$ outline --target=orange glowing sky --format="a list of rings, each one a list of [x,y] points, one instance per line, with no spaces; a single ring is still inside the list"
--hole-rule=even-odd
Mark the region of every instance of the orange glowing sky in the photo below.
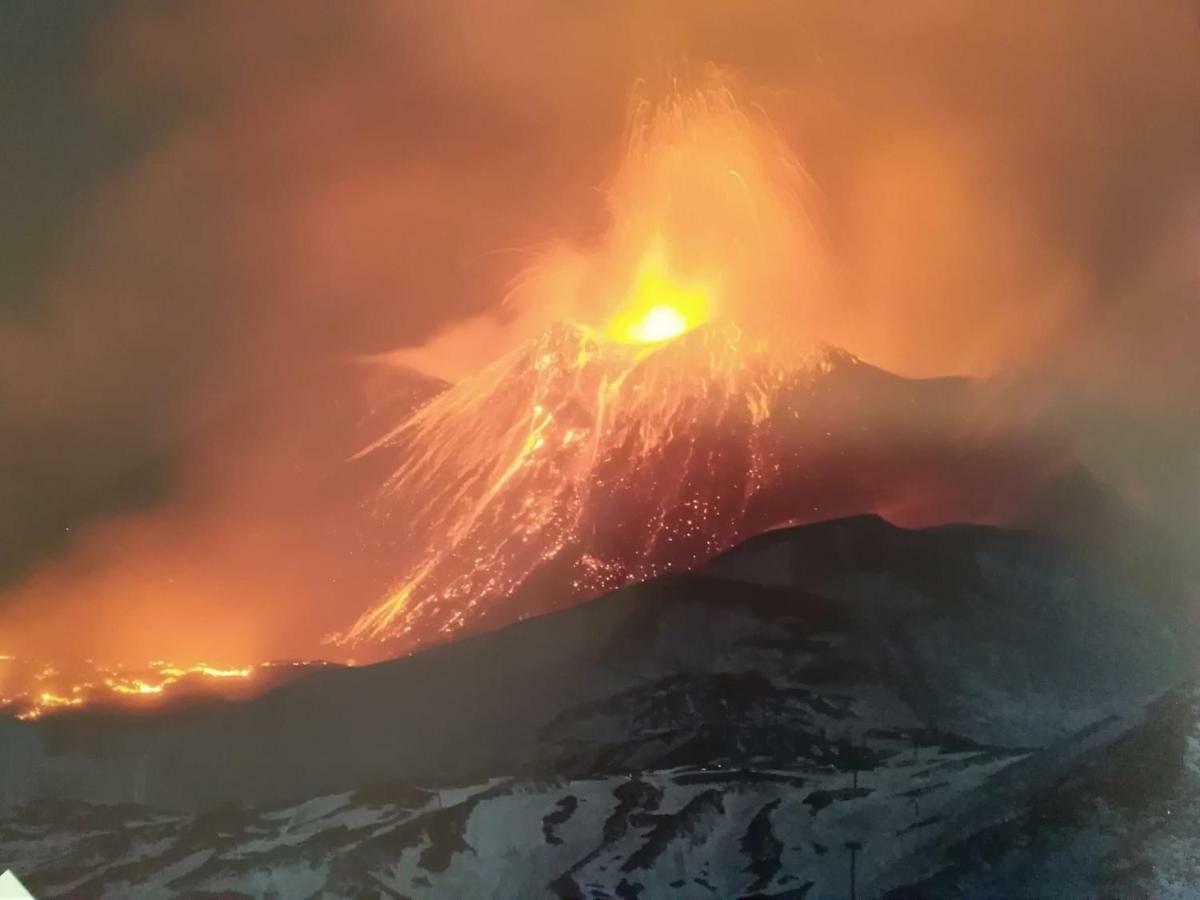
[[[364,506],[395,461],[355,457],[440,379],[460,380],[560,319],[575,321],[620,340],[650,344],[725,318],[781,342],[826,339],[882,367],[909,376],[984,374],[1071,433],[1084,460],[1180,542],[1200,534],[1200,424],[1195,406],[1200,291],[1200,48],[1194,4],[1170,0],[1137,9],[1120,0],[1072,0],[1015,6],[920,0],[905,4],[664,2],[592,5],[474,0],[454,4],[217,2],[156,7],[114,0],[93,13],[41,12],[2,30],[19,47],[0,64],[10,68],[0,197],[11,198],[0,319],[0,641],[0,651],[237,666],[267,657],[316,656],[396,575]]]

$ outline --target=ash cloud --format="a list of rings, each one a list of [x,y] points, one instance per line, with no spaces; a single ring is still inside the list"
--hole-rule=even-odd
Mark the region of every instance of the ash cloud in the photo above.
[[[990,374],[1072,429],[1087,463],[1181,540],[1195,540],[1200,499],[1200,434],[1193,394],[1200,372],[1197,175],[1200,162],[1200,42],[1194,5],[1173,1],[1138,7],[1114,0],[994,7],[928,0],[896,5],[766,2],[396,4],[382,1],[337,6],[321,3],[114,4],[89,22],[72,61],[72,102],[125,136],[122,152],[89,169],[36,276],[10,280],[0,312],[0,633],[18,645],[156,655],[168,635],[194,634],[162,652],[196,654],[236,630],[275,653],[302,652],[361,608],[387,565],[362,528],[361,503],[373,472],[344,462],[383,426],[369,417],[420,383],[367,384],[357,360],[407,347],[431,373],[457,378],[542,323],[501,298],[538,248],[563,240],[586,247],[604,226],[603,185],[619,161],[630,89],[665,66],[715,64],[736,72],[811,174],[835,280],[822,336],[885,368],[907,375]]]

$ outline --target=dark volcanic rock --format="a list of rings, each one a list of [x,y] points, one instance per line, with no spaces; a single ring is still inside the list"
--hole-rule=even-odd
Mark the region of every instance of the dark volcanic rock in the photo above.
[[[860,897],[1087,896],[1115,884],[1123,896],[1196,897],[1200,753],[1196,691],[1186,687],[1144,704],[1188,675],[1196,634],[1118,581],[1109,583],[1060,545],[1015,532],[968,526],[911,532],[865,517],[764,535],[698,573],[665,577],[553,615],[379,665],[317,672],[247,703],[209,705],[152,718],[117,715],[2,723],[0,730],[0,857],[41,896],[140,898],[213,895],[360,897],[753,897],[845,896],[852,845]]]

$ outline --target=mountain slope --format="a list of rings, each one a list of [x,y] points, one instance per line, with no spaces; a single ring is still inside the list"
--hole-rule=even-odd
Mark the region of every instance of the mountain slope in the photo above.
[[[825,763],[846,754],[845,743],[868,729],[917,729],[1013,750],[1043,747],[1109,714],[1123,713],[1185,675],[1192,663],[1190,632],[1117,585],[1094,579],[1083,563],[1031,535],[978,526],[905,531],[871,516],[787,530],[758,538],[699,573],[666,576],[563,611],[376,666],[319,671],[246,703],[213,703],[151,716],[83,711],[34,723],[6,723],[0,793],[10,803],[53,798],[199,808],[223,802],[283,803],[397,777],[424,783],[463,783],[518,773],[575,775],[668,765]]]
[[[1128,720],[1108,722],[1066,765],[1054,757],[1032,760],[1020,792],[1014,790],[1005,804],[985,795],[972,800],[974,827],[964,828],[936,854],[917,854],[898,870],[925,870],[925,877],[888,891],[887,900],[927,900],[979,896],[1066,898],[1103,896],[1142,897],[1183,900],[1196,896],[1200,885],[1200,852],[1196,849],[1200,828],[1200,684],[1192,682],[1170,691]]]
[[[859,756],[821,765],[680,766],[609,775],[497,778],[453,788],[393,782],[266,810],[233,804],[196,815],[129,805],[41,804],[0,823],[0,850],[40,896],[143,898],[174,896],[362,898],[366,897],[677,898],[808,898],[849,896],[852,865],[858,895],[910,900],[991,896],[1025,900],[1088,900],[1097,896],[1192,898],[1200,881],[1195,839],[1200,818],[1200,686],[1193,681],[1124,719],[1113,718],[1042,751],[1013,752],[920,732],[866,732]]]
[[[995,413],[983,387],[964,379],[910,380],[887,374],[838,349],[822,345],[768,349],[729,326],[709,324],[661,345],[623,346],[568,324],[555,327],[430,401],[375,447],[373,454],[396,459],[379,510],[393,536],[400,581],[342,637],[361,652],[388,655],[455,634],[492,628],[586,598],[671,570],[691,569],[742,540],[775,526],[872,511],[884,512],[904,523],[1011,519],[1064,463],[1056,443]]]
[[[0,735],[7,814],[0,821],[0,855],[42,896],[137,898],[186,896],[678,898],[848,897],[852,869],[859,896],[1085,898],[1119,884],[1123,896],[1194,896],[1200,694],[1194,683],[1144,703],[1190,671],[1195,630],[1164,627],[1160,609],[1103,578],[1060,545],[1025,533],[972,525],[909,531],[870,516],[765,534],[723,555],[702,572],[667,576],[564,611],[374,667],[321,671],[245,704],[214,705],[154,718],[82,714],[9,725]]]

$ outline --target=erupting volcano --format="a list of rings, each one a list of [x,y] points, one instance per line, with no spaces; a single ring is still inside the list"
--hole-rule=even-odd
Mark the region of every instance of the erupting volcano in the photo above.
[[[774,349],[728,323],[710,322],[679,336],[645,345],[619,343],[577,325],[560,324],[430,402],[385,439],[405,460],[386,483],[383,517],[399,530],[398,548],[424,548],[384,601],[357,621],[344,641],[396,639],[407,645],[544,611],[553,604],[597,595],[668,569],[691,568],[755,533],[788,524],[878,509],[910,523],[955,518],[1004,519],[1017,512],[1033,485],[1022,467],[1031,443],[1014,433],[981,435],[971,411],[977,386],[962,379],[909,380],[890,375],[826,344]]]
[[[589,248],[554,247],[516,282],[511,301],[557,320],[536,337],[438,395],[367,451],[396,453],[399,462],[383,490],[382,517],[395,536],[400,577],[382,601],[337,639],[408,647],[464,630],[495,626],[668,570],[695,566],[751,535],[786,524],[866,511],[886,511],[912,523],[947,518],[998,518],[1022,496],[1009,463],[1021,438],[993,433],[979,443],[967,409],[973,385],[958,379],[912,381],[889,375],[820,340],[828,289],[823,252],[812,223],[809,184],[794,155],[765,121],[742,112],[724,83],[658,105],[635,104],[627,155],[609,190],[610,228]],[[980,483],[1004,486],[979,496]]]
[[[694,564],[720,550],[744,532],[747,512],[782,469],[777,436],[770,432],[784,397],[836,363],[833,352],[813,349],[799,367],[785,366],[730,325],[711,323],[682,336],[647,346],[622,344],[573,325],[560,325],[434,400],[387,438],[403,447],[404,463],[387,484],[410,540],[429,540],[431,549],[381,606],[362,618],[347,636],[380,638],[398,629],[452,630],[512,592],[541,567],[569,555],[572,592],[588,596],[652,573],[663,565]],[[658,328],[656,306],[642,328]],[[663,327],[678,327],[675,318],[661,315]]]
[[[3,22],[6,137],[0,355],[0,896],[150,900],[165,898],[739,898],[1200,897],[1200,568],[1193,548],[1200,533],[1200,314],[1200,39],[1193,0],[1131,4],[807,3],[157,3],[7,3]]]
[[[757,107],[739,105],[725,75],[709,73],[704,87],[688,91],[672,85],[661,102],[634,100],[624,155],[604,191],[607,219],[591,241],[544,246],[503,297],[514,337],[493,359],[451,385],[421,379],[421,403],[364,450],[384,477],[370,534],[383,545],[394,581],[372,570],[373,586],[384,595],[368,606],[360,593],[338,599],[367,608],[327,642],[326,651],[342,662],[376,660],[458,635],[492,629],[671,571],[694,568],[755,534],[788,525],[873,511],[910,527],[952,521],[1011,522],[1061,469],[1058,443],[992,404],[986,386],[961,378],[911,380],[881,370],[828,341],[847,334],[811,182],[792,148]],[[146,665],[127,655],[107,656],[103,665],[30,658],[0,668],[0,708],[29,718],[86,705],[157,704],[200,694],[250,696],[307,668],[234,657],[218,647],[225,670],[202,664],[211,654]],[[312,644],[281,656],[312,656]]]

